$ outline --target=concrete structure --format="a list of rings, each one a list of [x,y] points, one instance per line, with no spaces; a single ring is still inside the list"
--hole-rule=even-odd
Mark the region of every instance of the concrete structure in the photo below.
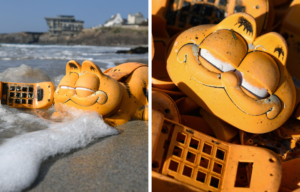
[[[56,15],[58,16],[54,18],[50,17],[45,17],[47,24],[49,28],[48,32],[49,31],[51,35],[72,35],[72,34],[80,32],[84,27],[84,21],[75,20],[74,16],[62,15]]]
[[[141,24],[144,20],[144,19],[143,15],[139,12],[135,14],[130,14],[129,12],[128,17],[128,24]]]
[[[119,13],[115,15],[114,16],[113,14],[109,20],[105,22],[104,26],[106,27],[117,26],[121,26],[124,22],[120,14]]]

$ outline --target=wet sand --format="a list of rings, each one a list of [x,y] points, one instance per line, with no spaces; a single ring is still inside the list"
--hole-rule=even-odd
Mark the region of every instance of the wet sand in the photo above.
[[[121,132],[119,135],[111,136],[99,139],[86,147],[82,149],[78,149],[66,154],[57,155],[46,160],[41,165],[38,177],[31,187],[23,191],[37,192],[35,191],[142,191],[148,191],[148,123],[144,121],[131,121],[116,128]]]

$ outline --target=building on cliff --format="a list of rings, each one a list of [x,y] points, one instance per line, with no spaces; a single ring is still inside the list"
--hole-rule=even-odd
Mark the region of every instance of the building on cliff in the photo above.
[[[107,27],[116,26],[120,26],[125,23],[124,22],[124,21],[121,16],[119,12],[118,14],[114,15],[113,14],[109,20],[105,22],[104,26]]]
[[[81,31],[84,27],[84,21],[75,20],[74,16],[64,15],[57,15],[57,17],[45,17],[47,24],[49,28],[48,30],[51,35],[72,35]]]
[[[129,13],[128,16],[128,24],[141,24],[144,20],[144,19],[143,15],[139,12],[135,14],[133,14]]]
[[[105,22],[104,25],[100,24],[91,28],[95,29],[103,27],[126,27],[130,28],[134,27],[137,28],[140,26],[148,26],[148,20],[146,19],[144,19],[143,15],[139,12],[135,14],[128,14],[128,19],[122,18],[119,12],[115,15],[112,15],[110,19]]]

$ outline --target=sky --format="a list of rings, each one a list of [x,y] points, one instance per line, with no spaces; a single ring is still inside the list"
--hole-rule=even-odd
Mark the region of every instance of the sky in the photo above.
[[[55,17],[58,15],[74,15],[76,20],[80,20],[84,21],[84,28],[90,28],[106,22],[113,15],[120,13],[122,17],[127,19],[129,13],[136,14],[134,13],[141,12],[145,18],[148,18],[148,0],[0,0],[0,33],[15,33],[23,31],[38,32],[47,32],[48,28],[45,17]]]

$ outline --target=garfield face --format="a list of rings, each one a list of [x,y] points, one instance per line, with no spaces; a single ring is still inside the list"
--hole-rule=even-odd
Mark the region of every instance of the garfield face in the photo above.
[[[81,67],[76,61],[72,60],[67,63],[66,69],[66,74],[61,81],[56,90],[54,96],[55,103],[62,103],[68,105],[73,106],[80,109],[89,110],[95,110],[100,114],[104,116],[110,115],[114,111],[116,110],[120,103],[122,99],[122,90],[119,83],[115,80],[103,74],[101,70],[93,62],[89,61],[84,61]]]
[[[286,44],[282,37],[275,33],[269,33],[256,39],[256,24],[254,19],[246,14],[240,13],[228,17],[219,24],[214,26],[210,25],[196,27],[182,33],[175,41],[169,55],[167,63],[167,70],[173,82],[186,94],[206,110],[232,125],[245,131],[256,133],[263,133],[271,131],[277,128],[285,122],[291,114],[293,110],[295,101],[295,90],[290,76],[285,68],[286,56]]]

